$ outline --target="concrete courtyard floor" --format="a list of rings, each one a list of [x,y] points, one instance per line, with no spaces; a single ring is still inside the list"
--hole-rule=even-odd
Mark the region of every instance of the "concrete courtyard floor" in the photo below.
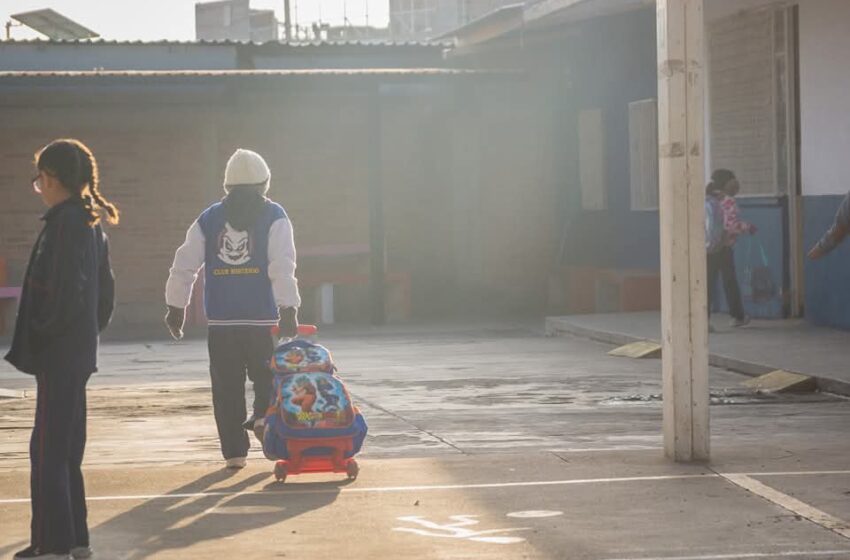
[[[86,474],[93,545],[99,559],[188,558],[530,558],[614,560],[661,559],[850,558],[850,402],[829,394],[768,397],[742,390],[743,376],[714,368],[711,373],[713,457],[708,465],[675,465],[664,460],[661,449],[660,361],[609,358],[606,345],[576,338],[544,338],[542,320],[538,329],[523,325],[468,325],[327,331],[321,340],[329,346],[370,427],[358,480],[348,483],[338,476],[301,476],[275,484],[269,464],[255,447],[245,471],[223,471],[212,418],[204,341],[105,344],[100,369],[90,384]],[[29,519],[27,443],[35,404],[31,380],[0,365],[0,388],[23,392],[25,397],[0,399],[0,559],[27,545]]]

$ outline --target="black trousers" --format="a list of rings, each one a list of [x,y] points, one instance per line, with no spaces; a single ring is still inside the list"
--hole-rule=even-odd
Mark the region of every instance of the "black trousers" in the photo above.
[[[32,507],[31,544],[44,552],[66,553],[76,546],[89,546],[84,484],[81,468],[86,441],[86,387],[90,374],[75,374],[63,371],[37,375],[37,402],[35,422],[30,445],[31,473],[31,503]]]
[[[723,249],[708,255],[707,268],[708,296],[708,309],[709,315],[717,297],[717,275],[721,276],[730,313],[735,319],[743,319],[745,315],[740,289],[735,271],[734,252],[732,247],[724,247]]]
[[[268,364],[274,350],[274,346],[269,327],[253,326],[210,326],[208,342],[214,413],[222,452],[225,459],[246,456],[251,444],[247,433],[242,426],[247,416],[245,394],[246,375],[253,383],[254,395],[253,414],[256,418],[264,416],[270,400],[273,377]]]

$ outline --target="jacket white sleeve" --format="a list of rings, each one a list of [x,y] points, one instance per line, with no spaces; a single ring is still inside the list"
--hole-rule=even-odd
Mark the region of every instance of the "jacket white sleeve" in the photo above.
[[[301,303],[297,280],[295,276],[296,264],[296,251],[294,243],[293,229],[291,223],[288,219],[282,218],[273,223],[269,232],[268,254],[269,266],[268,272],[271,282],[274,297],[277,307],[300,307]]]
[[[166,285],[166,301],[167,305],[184,309],[190,301],[193,285],[197,277],[198,271],[204,263],[205,255],[205,238],[201,228],[196,220],[187,232],[185,241],[176,251],[175,256]]]

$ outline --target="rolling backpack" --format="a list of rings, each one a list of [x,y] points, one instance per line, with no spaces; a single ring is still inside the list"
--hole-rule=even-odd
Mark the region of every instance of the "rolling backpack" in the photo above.
[[[264,455],[273,460],[289,458],[286,439],[311,439],[351,437],[354,444],[349,457],[360,451],[368,428],[362,415],[353,402],[342,380],[334,374],[336,368],[330,353],[325,347],[305,340],[297,339],[279,345],[270,361],[270,367],[275,374],[272,399],[265,418],[266,429],[263,440]],[[323,455],[328,451],[320,446],[305,453]]]

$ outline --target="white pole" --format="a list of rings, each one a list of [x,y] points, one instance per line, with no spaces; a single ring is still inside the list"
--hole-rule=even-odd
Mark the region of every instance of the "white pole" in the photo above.
[[[704,461],[709,459],[709,400],[708,377],[706,263],[704,232],[704,161],[703,0],[657,0],[659,159],[663,374],[663,426],[665,455],[676,462]]]

